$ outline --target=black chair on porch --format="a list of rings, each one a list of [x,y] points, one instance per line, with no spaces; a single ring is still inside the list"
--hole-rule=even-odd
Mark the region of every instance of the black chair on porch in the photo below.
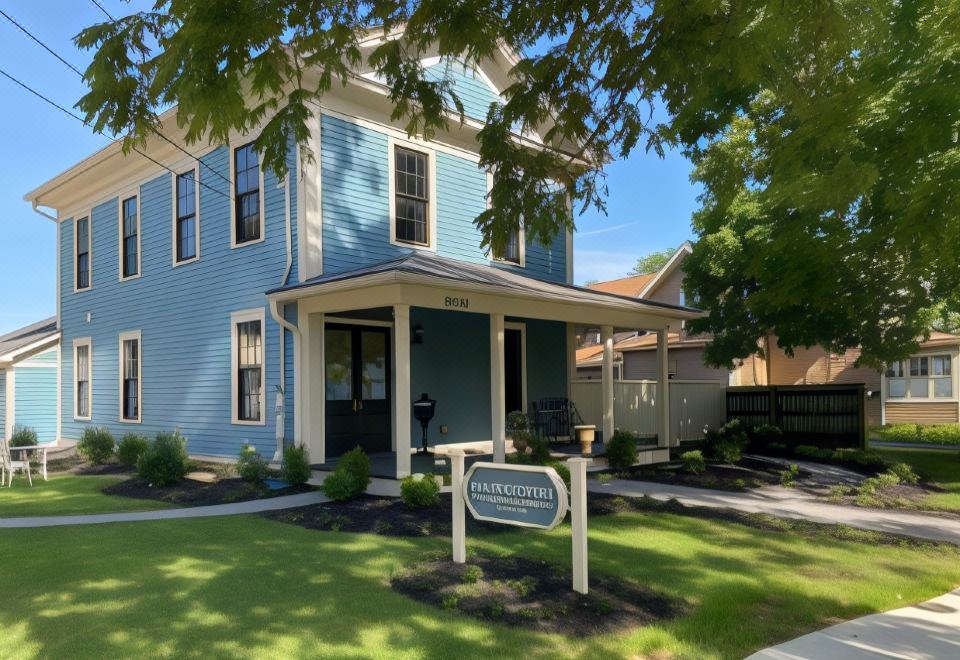
[[[555,441],[569,442],[574,440],[574,426],[584,424],[583,419],[573,402],[565,397],[542,398],[532,404],[532,422],[535,431],[543,436],[551,438]]]

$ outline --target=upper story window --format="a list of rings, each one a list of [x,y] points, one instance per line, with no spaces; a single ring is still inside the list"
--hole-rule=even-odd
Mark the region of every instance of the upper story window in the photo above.
[[[231,318],[232,323],[233,423],[242,424],[264,424],[265,419],[264,410],[264,358],[263,341],[264,313],[261,308],[247,311],[234,313]]]
[[[252,143],[234,149],[234,179],[235,183],[234,198],[234,244],[238,245],[262,240],[261,196],[259,159]]]
[[[120,404],[121,420],[128,422],[140,422],[141,416],[141,344],[139,331],[120,334],[120,383],[121,387]]]
[[[91,268],[90,249],[91,245],[90,224],[89,217],[84,217],[76,220],[75,225],[75,290],[81,290],[88,289],[91,285]]]
[[[425,246],[430,244],[429,207],[428,154],[397,146],[394,153],[395,165],[395,181],[394,200],[395,218],[394,239],[399,242]]]
[[[192,170],[175,176],[175,182],[174,255],[175,264],[187,262],[197,258],[199,253],[199,224],[197,178],[197,170]]]
[[[496,255],[495,259],[499,261],[511,263],[520,266],[524,266],[525,256],[523,233],[519,228],[511,232],[501,253]]]
[[[133,196],[122,200],[120,220],[121,230],[120,258],[121,264],[121,280],[139,275],[139,196]]]
[[[75,402],[74,416],[78,419],[90,419],[92,406],[92,390],[91,386],[92,374],[92,341],[88,338],[74,339],[74,386]]]
[[[929,355],[927,356],[917,356],[890,364],[886,369],[887,393],[888,398],[926,399],[931,398],[953,398],[952,356],[948,355]]]

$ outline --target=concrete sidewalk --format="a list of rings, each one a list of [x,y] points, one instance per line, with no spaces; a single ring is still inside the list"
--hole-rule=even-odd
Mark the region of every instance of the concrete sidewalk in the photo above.
[[[226,504],[137,512],[85,515],[61,516],[46,516],[0,519],[0,529],[46,527],[144,521],[196,518],[220,516],[243,515],[305,506],[329,501],[321,492],[313,492]]]
[[[835,505],[823,502],[804,492],[779,486],[768,486],[746,492],[731,492],[629,480],[615,480],[605,484],[590,480],[588,487],[591,492],[604,493],[632,497],[648,496],[663,501],[674,499],[685,505],[732,509],[750,513],[763,513],[782,518],[801,519],[830,524],[842,524],[866,530],[899,534],[937,541],[944,541],[960,545],[960,518],[929,514]]]
[[[750,656],[747,660],[851,660],[867,658],[902,658],[919,659],[960,658],[960,589],[937,598],[914,606],[867,616],[827,628],[763,650]]]

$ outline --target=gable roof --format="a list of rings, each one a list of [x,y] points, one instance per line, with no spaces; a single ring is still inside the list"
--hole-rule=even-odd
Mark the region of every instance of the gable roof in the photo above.
[[[12,362],[22,355],[35,349],[44,347],[49,344],[53,344],[59,337],[59,331],[57,327],[57,317],[55,316],[37,322],[6,334],[0,337],[0,363],[7,363]]]
[[[656,273],[646,273],[592,284],[588,285],[588,288],[618,295],[633,297],[639,297],[641,292],[646,286],[656,275]]]
[[[692,245],[689,241],[685,241],[674,253],[667,262],[641,290],[637,297],[643,298],[649,296],[657,287],[663,281],[678,268],[681,266],[682,262],[688,254],[692,253]]]

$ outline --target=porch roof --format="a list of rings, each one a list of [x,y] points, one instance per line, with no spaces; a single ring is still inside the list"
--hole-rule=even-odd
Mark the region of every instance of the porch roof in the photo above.
[[[268,297],[277,302],[290,302],[303,298],[347,290],[380,285],[407,284],[430,286],[546,302],[579,305],[594,309],[605,309],[622,313],[637,313],[670,321],[695,318],[703,313],[693,308],[646,300],[560,283],[539,280],[501,267],[471,263],[455,260],[418,250],[398,258],[349,271],[315,277],[305,281],[273,289],[267,292]]]

